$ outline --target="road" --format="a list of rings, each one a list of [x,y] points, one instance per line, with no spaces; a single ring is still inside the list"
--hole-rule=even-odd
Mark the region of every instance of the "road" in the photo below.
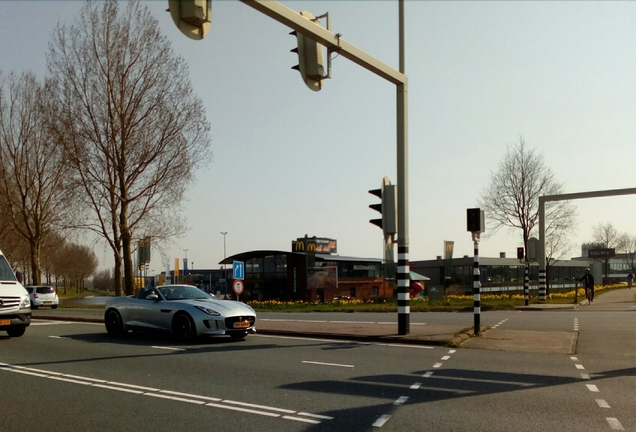
[[[419,346],[402,346],[255,335],[239,342],[227,338],[205,339],[193,344],[177,344],[163,336],[132,334],[119,340],[107,336],[101,324],[39,321],[33,324],[23,338],[0,338],[0,391],[4,395],[0,431],[121,431],[242,430],[279,431],[601,431],[636,430],[636,382],[634,364],[636,353],[636,303],[632,302],[586,305],[572,311],[544,312],[486,312],[482,317],[495,327],[485,335],[525,334],[560,331],[577,334],[574,353],[533,351],[531,343],[510,348],[499,346],[497,337],[485,350],[471,342],[459,349]],[[434,314],[435,319],[455,320],[463,314]],[[333,318],[350,319],[353,314],[341,314]]]

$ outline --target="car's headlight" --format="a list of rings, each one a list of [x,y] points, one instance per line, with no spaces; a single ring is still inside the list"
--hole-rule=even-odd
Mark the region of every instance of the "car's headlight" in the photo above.
[[[24,297],[22,297],[20,304],[20,309],[29,308],[31,303],[30,302],[30,298],[28,295]]]
[[[198,306],[197,304],[196,308],[209,315],[218,316],[222,315],[221,314],[221,313],[213,309],[202,306]]]

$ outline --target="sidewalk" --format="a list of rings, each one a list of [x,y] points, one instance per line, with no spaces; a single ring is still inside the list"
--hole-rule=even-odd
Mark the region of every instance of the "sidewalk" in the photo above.
[[[397,335],[397,324],[357,323],[356,322],[338,323],[272,320],[265,318],[261,314],[257,322],[257,334],[348,340],[366,342],[401,344],[412,344],[456,347],[466,340],[473,336],[473,329],[467,330],[461,326],[429,324],[424,325],[410,324],[409,335]],[[103,323],[103,309],[87,309],[59,308],[55,310],[47,309],[40,309],[33,311],[32,316],[34,320],[54,320]],[[482,328],[482,333],[487,329]]]

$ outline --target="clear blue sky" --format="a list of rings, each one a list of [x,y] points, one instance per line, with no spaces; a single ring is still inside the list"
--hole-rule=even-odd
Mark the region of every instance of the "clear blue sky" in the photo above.
[[[443,240],[455,240],[455,256],[472,255],[472,241],[465,229],[465,208],[474,207],[509,143],[517,143],[521,134],[529,146],[538,150],[565,186],[565,193],[636,187],[636,2],[459,2],[407,1],[406,6],[406,72],[410,79],[409,105],[410,259],[431,259],[443,253]],[[198,173],[183,205],[190,229],[165,250],[172,262],[186,250],[195,268],[216,268],[223,257],[223,230],[227,233],[227,255],[255,249],[290,249],[292,239],[307,234],[337,239],[340,256],[382,257],[381,231],[367,221],[377,215],[366,206],[376,201],[367,191],[378,187],[386,174],[396,183],[395,87],[342,57],[334,58],[332,77],[318,94],[307,89],[295,69],[296,55],[288,51],[296,45],[289,29],[236,0],[213,1],[212,30],[204,41],[190,41],[177,30],[167,12],[167,1],[147,2],[160,25],[189,66],[193,87],[203,100],[212,129],[213,162]],[[30,69],[43,78],[48,40],[58,21],[70,23],[83,4],[79,1],[0,1],[0,54],[3,73]],[[333,32],[396,69],[398,65],[397,1],[283,1],[291,9],[319,14],[330,11]],[[577,244],[592,240],[592,228],[599,223],[611,223],[620,231],[635,235],[636,195],[575,201],[578,212]],[[513,255],[521,242],[521,233],[504,230],[480,243],[481,256]],[[110,252],[100,247],[95,250],[103,265],[108,265]],[[161,259],[155,252],[152,269],[162,271]]]

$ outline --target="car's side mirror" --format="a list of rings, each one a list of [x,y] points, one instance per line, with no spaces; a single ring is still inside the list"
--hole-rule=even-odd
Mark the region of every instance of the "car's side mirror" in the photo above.
[[[159,298],[157,294],[150,294],[146,296],[146,299],[149,300],[155,301],[159,300]]]

